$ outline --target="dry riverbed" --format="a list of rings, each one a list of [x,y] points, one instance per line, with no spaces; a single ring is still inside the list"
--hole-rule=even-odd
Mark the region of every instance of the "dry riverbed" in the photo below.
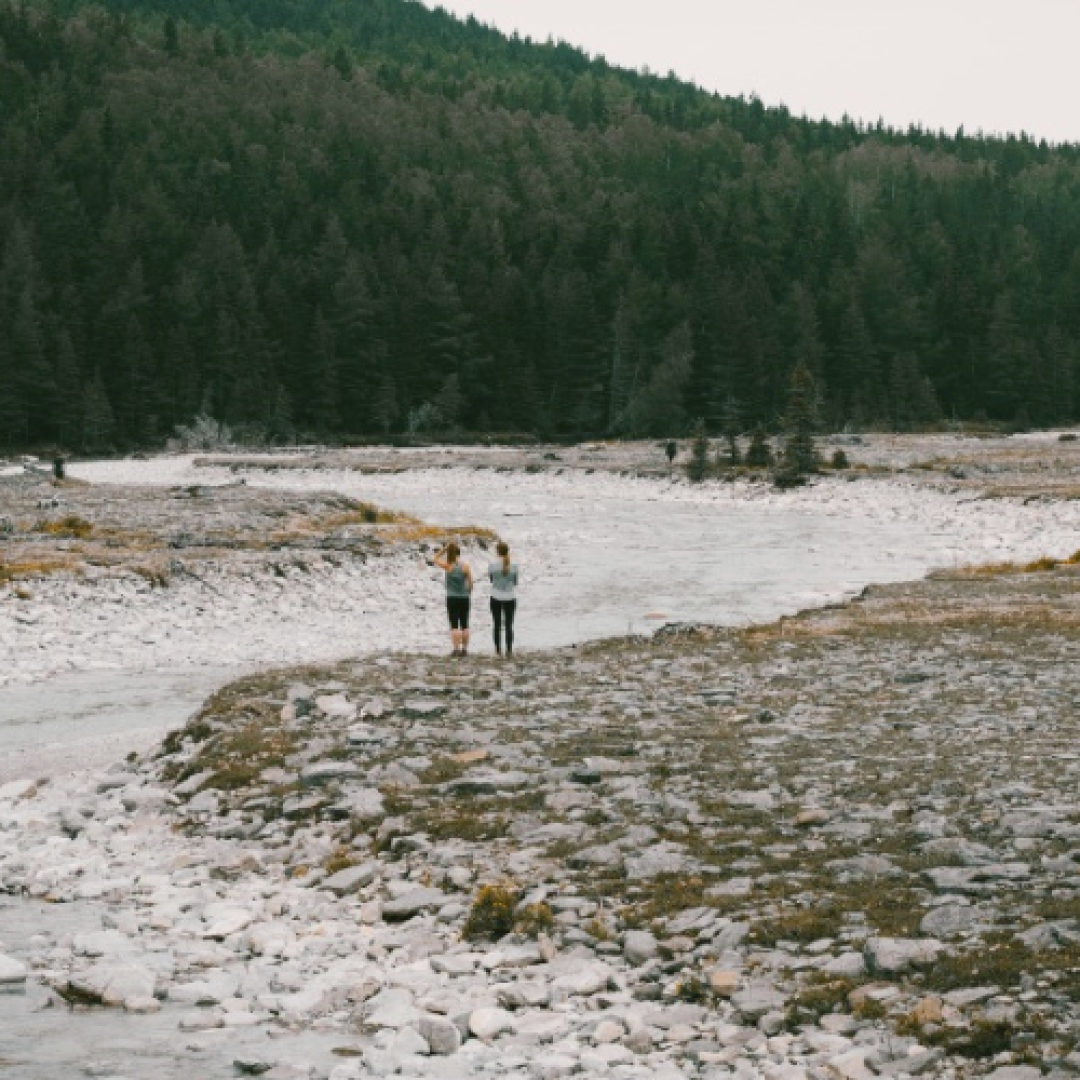
[[[842,503],[851,490],[867,511],[925,507],[976,534],[993,526],[995,565],[871,588],[853,602],[750,628],[685,626],[499,661],[437,657],[440,628],[414,629],[433,589],[417,561],[441,531],[331,489],[343,472],[369,473],[390,496],[400,466],[519,470],[601,492],[668,469],[656,446],[359,452],[287,456],[283,465],[232,457],[202,469],[214,484],[53,483],[43,475],[0,475],[6,532],[0,575],[0,677],[32,682],[67,667],[287,659],[332,646],[349,661],[255,673],[224,687],[162,745],[101,771],[18,779],[0,793],[0,990],[47,986],[44,1007],[115,1016],[176,1034],[156,1075],[263,1075],[273,1080],[351,1080],[362,1077],[756,1077],[813,1080],[914,1076],[1019,1080],[1080,1074],[1080,750],[1077,745],[1080,567],[1069,557],[1078,443],[1044,435],[1024,439],[842,438],[852,477],[784,496],[786,505]],[[85,1069],[112,1080],[146,1072],[130,1027]],[[736,485],[670,486],[663,498],[715,506],[722,488],[767,505],[777,496],[741,477]],[[49,1069],[0,1029],[0,1074],[46,1076]],[[327,491],[254,486],[261,473],[327,473]],[[34,923],[33,904],[80,916]],[[407,627],[409,651],[379,652]],[[476,559],[493,535],[473,530]]]
[[[340,1055],[300,1071],[266,1054],[237,1060],[237,1070],[273,1076],[727,1076],[801,1077],[1074,1075],[1080,990],[1080,808],[1077,804],[1080,586],[1077,567],[1064,564],[1041,570],[942,576],[917,584],[873,588],[855,603],[749,630],[670,628],[651,640],[627,639],[536,655],[521,663],[395,656],[255,676],[224,688],[158,752],[107,773],[0,788],[0,888],[56,902],[91,899],[102,905],[103,931],[42,944],[28,968],[71,1002],[105,1001],[138,1012],[180,1002],[182,1029],[206,1041],[235,1027],[316,1028],[338,1034]],[[0,978],[28,974],[0,960]]]

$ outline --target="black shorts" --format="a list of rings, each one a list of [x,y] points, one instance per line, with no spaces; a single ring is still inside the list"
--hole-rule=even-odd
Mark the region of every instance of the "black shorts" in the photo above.
[[[447,611],[451,629],[456,630],[469,630],[470,597],[457,597],[447,596],[446,601]]]

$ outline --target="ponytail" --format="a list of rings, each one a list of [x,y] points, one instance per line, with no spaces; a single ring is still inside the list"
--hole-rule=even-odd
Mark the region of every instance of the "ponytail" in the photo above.
[[[510,570],[509,546],[505,543],[500,541],[497,545],[496,552],[502,558],[503,568],[503,573],[508,574]]]

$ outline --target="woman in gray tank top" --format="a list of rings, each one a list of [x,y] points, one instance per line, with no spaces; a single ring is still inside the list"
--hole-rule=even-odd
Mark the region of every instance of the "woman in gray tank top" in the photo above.
[[[471,570],[468,564],[460,561],[460,547],[451,541],[434,557],[434,564],[445,572],[446,602],[452,646],[452,657],[462,657],[467,655],[469,640],[469,625],[470,603],[473,581]]]
[[[505,542],[499,542],[496,549],[498,560],[489,564],[489,576],[491,583],[490,604],[493,622],[493,636],[496,653],[502,655],[502,628],[505,621],[506,658],[513,657],[514,635],[514,621],[516,610],[516,592],[519,576],[518,565],[511,562],[509,548]]]

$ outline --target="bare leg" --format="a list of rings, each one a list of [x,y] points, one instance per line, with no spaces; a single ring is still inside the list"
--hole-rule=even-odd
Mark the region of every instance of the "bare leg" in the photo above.
[[[467,653],[469,642],[469,629],[465,629],[460,631],[461,645],[461,652],[463,656]]]

